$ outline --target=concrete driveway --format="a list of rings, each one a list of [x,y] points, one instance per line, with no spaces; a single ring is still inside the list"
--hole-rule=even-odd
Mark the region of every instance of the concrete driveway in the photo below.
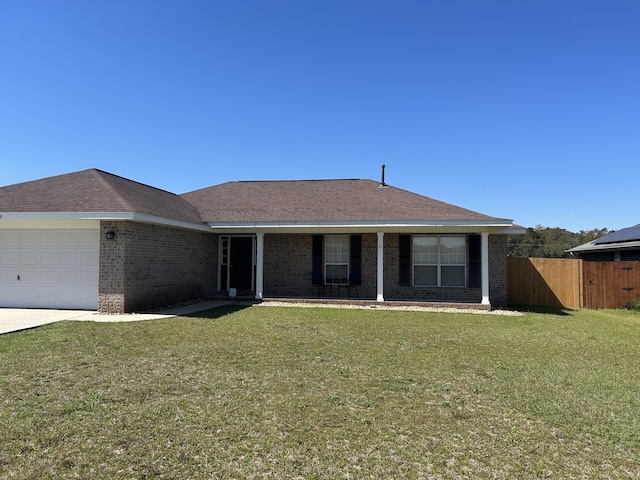
[[[24,309],[0,308],[0,334],[38,327],[47,324],[65,320],[103,322],[127,322],[160,319],[189,314],[214,308],[232,303],[228,301],[210,301],[167,310],[155,313],[128,314],[118,315],[99,314],[95,311],[39,309]]]
[[[37,327],[43,325],[59,321],[73,319],[74,317],[85,316],[90,313],[85,311],[63,310],[25,309],[2,308],[0,311],[0,334]]]

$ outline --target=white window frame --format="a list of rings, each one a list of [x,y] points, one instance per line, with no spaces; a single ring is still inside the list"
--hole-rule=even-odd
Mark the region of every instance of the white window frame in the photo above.
[[[324,242],[324,256],[325,260],[324,265],[325,272],[324,273],[325,284],[330,285],[344,285],[348,284],[350,249],[350,239],[349,235],[326,235]],[[340,267],[344,268],[344,277],[337,279],[333,276],[329,277],[329,270],[332,269],[327,267]],[[342,258],[336,258],[335,253],[335,247],[338,246],[340,250],[337,255]],[[330,249],[334,249],[334,251],[330,251]]]
[[[466,287],[468,278],[467,253],[468,244],[466,236],[458,235],[417,235],[412,237],[412,281],[414,286],[419,287],[446,287],[461,288]],[[464,253],[462,262],[446,263],[443,259],[442,243],[445,238],[452,238],[461,239],[463,242]],[[417,256],[416,239],[425,238],[436,239],[436,262],[423,262],[417,263]],[[443,267],[460,267],[464,268],[464,278],[462,284],[450,285],[443,285],[442,274]],[[422,284],[416,283],[416,267],[426,267],[436,267],[436,284]]]

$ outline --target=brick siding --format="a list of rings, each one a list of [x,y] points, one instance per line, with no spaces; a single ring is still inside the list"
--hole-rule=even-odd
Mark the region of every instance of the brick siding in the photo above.
[[[507,280],[508,276],[507,265],[507,256],[508,248],[506,235],[489,235],[489,297],[492,308],[506,308],[508,305],[508,291]]]
[[[312,258],[312,234],[266,234],[264,249],[264,297],[282,297],[347,296],[347,287],[335,287],[331,290],[322,291],[311,284]],[[480,303],[482,298],[482,288],[454,287],[419,287],[399,285],[399,234],[384,234],[384,300],[405,300],[437,302],[457,302]],[[504,307],[507,303],[507,272],[506,268],[507,244],[505,235],[489,235],[489,255],[490,301],[493,307]],[[362,258],[361,285],[353,289],[352,296],[363,299],[375,299],[377,294],[377,234],[362,234]]]
[[[217,290],[217,235],[155,225],[126,221],[102,221],[101,226],[98,310],[105,313],[118,313],[131,312],[168,305],[195,298],[210,296]],[[107,240],[104,235],[109,231],[115,231],[115,239]]]
[[[99,297],[98,311],[108,313],[120,313],[144,310],[195,298],[211,296],[217,291],[217,261],[218,235],[127,221],[102,221],[101,226]],[[264,297],[310,298],[320,296],[347,296],[346,286],[335,287],[331,290],[314,287],[311,282],[312,260],[312,234],[266,234],[264,244]],[[399,234],[384,234],[384,300],[481,303],[481,289],[464,287],[405,287],[399,285]],[[507,303],[507,243],[504,235],[489,235],[490,281],[490,300],[492,307],[505,307]],[[377,234],[362,234],[362,247],[361,285],[351,291],[352,298],[375,299],[377,292]],[[117,232],[114,239],[108,241],[104,235],[109,231]]]
[[[276,297],[305,297],[312,296],[313,290],[311,281],[312,259],[312,235],[302,234],[265,234],[264,245],[264,291],[262,295]]]

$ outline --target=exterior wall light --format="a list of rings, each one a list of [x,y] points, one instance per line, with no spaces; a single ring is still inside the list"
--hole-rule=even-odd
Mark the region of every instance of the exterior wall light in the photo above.
[[[115,231],[108,231],[107,233],[106,231],[105,237],[107,240],[111,240],[115,238]]]

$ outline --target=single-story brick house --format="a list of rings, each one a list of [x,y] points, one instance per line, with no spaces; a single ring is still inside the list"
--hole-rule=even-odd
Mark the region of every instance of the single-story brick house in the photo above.
[[[106,313],[131,312],[224,293],[233,288],[256,299],[281,298],[349,297],[381,302],[389,300],[474,303],[486,308],[507,306],[507,234],[525,233],[510,220],[492,217],[371,180],[243,181],[226,183],[179,195],[94,169],[0,187],[0,307],[26,307],[96,309]]]

